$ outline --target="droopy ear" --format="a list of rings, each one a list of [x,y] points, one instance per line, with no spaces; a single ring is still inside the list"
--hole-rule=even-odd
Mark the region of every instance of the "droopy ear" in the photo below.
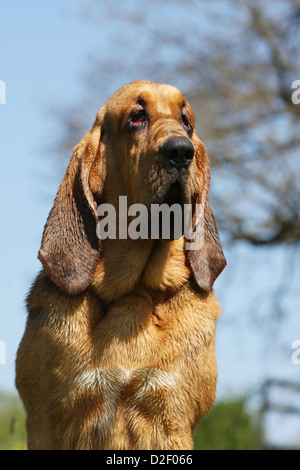
[[[65,293],[73,295],[81,292],[90,285],[99,256],[99,240],[96,234],[96,225],[97,221],[96,204],[89,185],[89,175],[95,158],[100,159],[101,146],[100,139],[101,125],[99,112],[95,123],[82,140],[74,149],[73,155],[56,197],[45,226],[41,246],[38,257],[42,263],[45,270],[56,285]],[[101,184],[101,175],[99,175],[99,184]]]
[[[196,188],[195,201],[193,209],[193,243],[186,243],[187,253],[188,259],[195,279],[199,287],[206,291],[211,291],[215,280],[226,266],[226,260],[223,253],[214,217],[209,202],[209,195],[210,175],[208,159],[206,154],[204,145],[197,139],[194,143],[196,154],[197,190]]]

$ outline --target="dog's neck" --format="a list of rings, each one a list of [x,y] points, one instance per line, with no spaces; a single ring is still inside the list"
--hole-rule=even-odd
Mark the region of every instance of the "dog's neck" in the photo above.
[[[146,240],[106,240],[102,242],[101,257],[95,272],[93,282],[93,287],[96,292],[106,303],[110,303],[134,291],[148,293],[163,292],[171,292],[186,283],[190,276],[190,270],[186,265],[184,247],[184,237],[174,241]]]

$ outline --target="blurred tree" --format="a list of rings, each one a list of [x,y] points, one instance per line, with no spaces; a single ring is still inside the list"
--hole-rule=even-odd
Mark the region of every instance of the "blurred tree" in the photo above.
[[[233,398],[216,403],[206,417],[198,427],[194,435],[194,442],[195,450],[261,450],[262,438],[259,421],[259,415],[249,411],[247,405],[247,400],[244,398]]]

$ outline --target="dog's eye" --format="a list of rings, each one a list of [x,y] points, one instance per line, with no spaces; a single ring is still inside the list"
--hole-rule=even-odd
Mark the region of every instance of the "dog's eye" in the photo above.
[[[188,135],[191,135],[193,130],[192,126],[191,125],[188,120],[187,116],[184,114],[182,114],[181,117],[181,123],[182,125],[185,129]]]
[[[142,127],[143,127],[147,120],[146,118],[146,114],[145,110],[142,110],[142,109],[133,115],[130,121],[130,125],[132,129],[138,129]]]

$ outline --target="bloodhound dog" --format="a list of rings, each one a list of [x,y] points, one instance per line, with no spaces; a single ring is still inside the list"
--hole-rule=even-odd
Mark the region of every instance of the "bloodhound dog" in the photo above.
[[[217,374],[215,355],[215,330],[221,307],[212,289],[215,280],[226,265],[209,199],[210,171],[205,148],[194,132],[195,120],[190,105],[182,93],[173,86],[144,81],[137,81],[124,86],[100,109],[93,125],[76,147],[45,225],[39,256],[43,268],[37,277],[27,298],[28,319],[25,332],[17,353],[16,368],[16,385],[27,412],[28,449],[176,450],[193,448],[193,430],[214,403]],[[120,214],[120,196],[126,197],[127,207],[144,206],[150,215],[152,205],[176,205],[192,208],[190,239],[182,230],[179,236],[162,236],[160,219],[157,237],[145,236],[124,236],[124,231],[134,219]],[[115,209],[116,236],[99,236],[99,211],[102,207]]]

